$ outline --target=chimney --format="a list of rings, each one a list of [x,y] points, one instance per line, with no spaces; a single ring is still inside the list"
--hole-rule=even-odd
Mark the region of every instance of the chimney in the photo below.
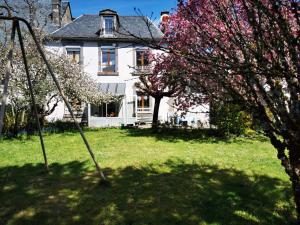
[[[162,11],[161,13],[160,24],[160,28],[163,33],[165,33],[166,29],[166,26],[169,19],[169,11]]]
[[[168,21],[169,15],[169,11],[162,11],[161,13],[161,17],[160,22],[162,23],[166,23]]]
[[[54,24],[59,26],[60,28],[61,26],[61,0],[52,0],[52,20]]]

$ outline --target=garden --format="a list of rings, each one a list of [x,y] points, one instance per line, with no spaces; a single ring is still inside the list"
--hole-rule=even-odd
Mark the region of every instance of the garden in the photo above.
[[[0,125],[0,225],[46,224],[129,225],[224,225],[275,225],[300,224],[300,47],[300,4],[298,0],[251,0],[247,1],[233,0],[178,0],[171,14],[165,12],[156,29],[159,35],[153,36],[153,24],[138,8],[133,9],[145,24],[134,28],[139,32],[132,32],[120,23],[117,12],[107,9],[92,17],[97,19],[97,26],[89,22],[69,31],[79,30],[83,27],[90,28],[80,36],[56,36],[47,30],[55,23],[62,28],[79,23],[82,18],[73,20],[71,12],[68,25],[62,26],[60,11],[62,0],[53,0],[51,5],[39,4],[46,1],[31,0],[20,0],[23,5],[14,0],[4,0],[0,7],[0,96],[1,100]],[[206,121],[192,120],[194,125],[169,123],[169,112],[165,121],[159,117],[160,107],[166,98],[170,98],[165,106],[184,117],[189,113],[205,115]],[[135,66],[127,65],[134,73],[123,72],[127,57],[117,53],[129,39],[136,56]],[[120,112],[118,104],[112,104],[113,112],[108,105],[121,99],[132,105],[132,112],[122,111],[136,119],[130,123],[114,112]],[[101,119],[92,124],[89,106],[94,105],[106,112],[101,114],[103,118],[116,117],[117,124],[107,123]],[[139,120],[138,111],[152,119],[152,129],[136,129]],[[95,53],[95,75],[87,67],[91,56],[86,57],[79,51]],[[65,53],[61,54],[52,47],[57,45],[59,41]],[[122,128],[91,129],[91,127],[118,126]],[[108,83],[117,80],[125,82],[135,79],[137,83]],[[115,76],[107,80],[96,79],[108,72],[104,77]],[[150,33],[146,36],[142,35],[141,27]],[[79,125],[85,126],[86,139]],[[111,37],[121,31],[120,39]],[[93,39],[96,43],[93,51],[90,44]],[[137,43],[142,46],[143,52],[136,48]],[[72,43],[71,48],[65,48],[65,43]],[[103,84],[107,87],[104,91],[100,88]],[[120,88],[131,86],[132,90]],[[134,74],[139,76],[126,79]],[[200,106],[205,109],[195,111]],[[47,10],[52,7],[51,15]]]
[[[289,180],[275,154],[274,149],[267,139],[260,136],[249,138],[238,137],[225,139],[213,134],[211,130],[175,130],[161,129],[154,132],[152,129],[114,129],[87,130],[86,134],[98,160],[108,178],[110,185],[102,185],[81,139],[79,133],[73,132],[46,134],[45,141],[49,161],[50,173],[45,172],[38,135],[28,139],[22,136],[17,139],[1,139],[0,150],[0,224],[12,225],[31,224],[104,224],[192,224],[210,225],[225,224],[235,225],[250,224],[273,225],[294,224],[296,216]]]

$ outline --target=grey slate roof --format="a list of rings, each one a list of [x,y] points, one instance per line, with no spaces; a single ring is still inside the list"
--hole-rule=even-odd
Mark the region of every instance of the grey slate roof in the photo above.
[[[103,83],[99,84],[99,90],[104,93],[106,94],[117,95],[125,95],[125,91],[126,85],[125,83]]]
[[[91,39],[96,40],[101,39],[99,35],[100,25],[100,19],[99,15],[82,15],[70,23],[49,35],[54,38],[69,39]],[[162,33],[159,28],[154,25],[147,17],[137,16],[119,16],[120,28],[118,32],[115,32],[115,35],[109,39],[132,39],[130,33],[144,39],[151,38],[151,34],[156,40],[162,37]],[[106,39],[105,36],[101,38]]]

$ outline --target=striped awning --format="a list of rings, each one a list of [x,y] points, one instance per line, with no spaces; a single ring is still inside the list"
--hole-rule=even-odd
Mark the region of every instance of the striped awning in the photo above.
[[[106,93],[104,94],[118,95],[120,96],[125,95],[125,91],[126,85],[125,83],[101,83],[100,85],[99,83],[99,88],[101,92]]]

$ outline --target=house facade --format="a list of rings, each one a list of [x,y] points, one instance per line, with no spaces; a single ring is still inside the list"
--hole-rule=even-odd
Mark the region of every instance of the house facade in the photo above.
[[[99,91],[103,93],[119,96],[118,101],[96,105],[81,102],[73,103],[78,106],[74,108],[78,121],[86,123],[91,127],[102,127],[127,125],[131,124],[151,122],[154,103],[154,99],[136,89],[135,83],[139,81],[140,72],[145,73],[149,72],[149,67],[146,53],[149,49],[138,41],[139,38],[146,40],[159,40],[162,36],[162,32],[151,20],[146,17],[140,16],[120,16],[117,12],[110,9],[100,10],[98,15],[82,15],[56,30],[50,34],[51,40],[46,43],[48,49],[58,52],[58,54],[66,54],[72,61],[81,65],[86,73],[99,83]],[[174,116],[180,115],[174,107],[172,98],[163,98],[160,105],[159,118],[161,122],[174,121]],[[191,110],[182,120],[195,126],[208,123],[208,114],[199,112],[208,110],[204,108],[200,107]],[[65,105],[61,102],[57,107],[54,113],[47,118],[50,121],[70,119],[70,115]],[[151,50],[155,53],[158,50]]]

